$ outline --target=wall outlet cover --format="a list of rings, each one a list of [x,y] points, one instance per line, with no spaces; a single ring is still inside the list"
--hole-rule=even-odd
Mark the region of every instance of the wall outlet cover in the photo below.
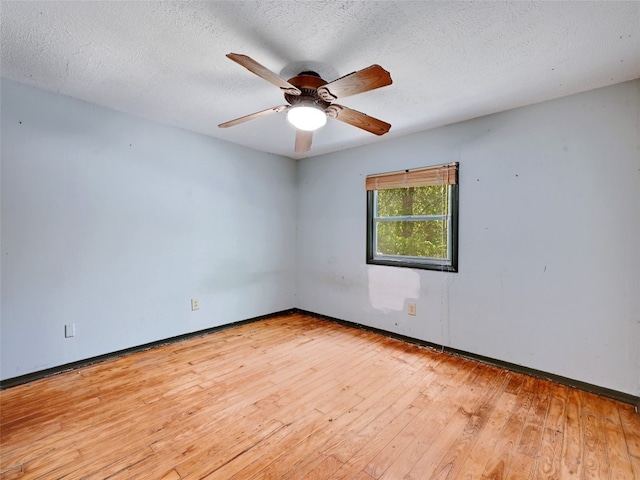
[[[75,324],[69,324],[65,325],[65,338],[70,338],[75,336]]]
[[[199,310],[199,300],[196,298],[192,298],[191,301],[191,310],[194,311]]]

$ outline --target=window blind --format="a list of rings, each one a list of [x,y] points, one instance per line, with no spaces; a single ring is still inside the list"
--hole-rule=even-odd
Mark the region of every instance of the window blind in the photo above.
[[[367,176],[365,184],[367,190],[376,190],[417,187],[439,185],[450,185],[458,183],[458,162],[440,165],[399,171],[372,175]]]

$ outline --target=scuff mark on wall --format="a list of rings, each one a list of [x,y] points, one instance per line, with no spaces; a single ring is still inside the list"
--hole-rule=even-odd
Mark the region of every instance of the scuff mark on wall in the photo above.
[[[418,273],[413,270],[379,266],[368,266],[368,278],[369,300],[372,307],[377,310],[380,310],[386,313],[390,311],[403,311],[406,299],[410,298],[415,299],[419,298],[420,286],[420,277]]]
[[[451,274],[447,273],[442,280],[441,285],[440,308],[441,345],[444,352],[444,346],[450,346],[451,343],[450,338],[450,297],[449,295],[451,286],[453,282],[454,278]]]

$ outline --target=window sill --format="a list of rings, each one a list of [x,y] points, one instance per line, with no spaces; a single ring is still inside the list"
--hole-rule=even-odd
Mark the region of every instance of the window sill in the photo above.
[[[408,260],[402,259],[380,258],[368,258],[366,262],[368,264],[389,266],[407,268],[419,269],[446,272],[458,272],[457,266],[451,265]]]

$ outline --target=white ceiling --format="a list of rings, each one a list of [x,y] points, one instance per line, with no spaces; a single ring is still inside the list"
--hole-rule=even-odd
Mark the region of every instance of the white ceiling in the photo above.
[[[296,158],[332,152],[640,77],[640,2],[566,2],[291,1],[161,2],[114,1],[46,2],[2,1],[2,76],[101,105],[260,150]],[[392,73],[393,85],[344,99],[338,102],[393,124],[390,132],[381,138],[333,119],[315,134],[310,153],[294,156],[294,130],[280,113],[221,130],[216,124],[285,103],[280,90],[225,57],[230,52],[247,54],[285,79],[310,66],[328,81],[376,63]]]

